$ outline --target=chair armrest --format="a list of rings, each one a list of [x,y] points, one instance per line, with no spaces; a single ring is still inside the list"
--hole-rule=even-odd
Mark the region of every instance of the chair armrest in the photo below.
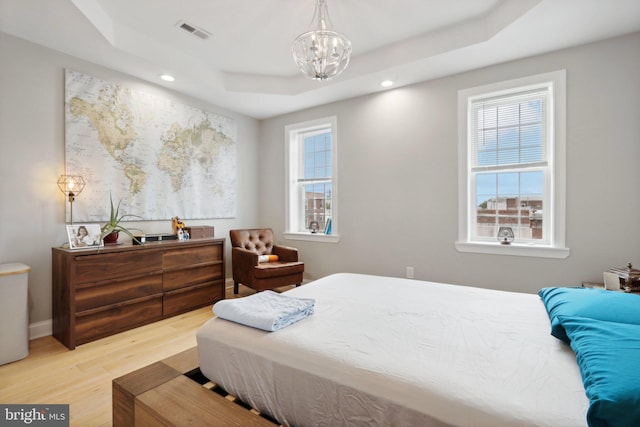
[[[252,251],[242,248],[236,247],[232,247],[232,258],[234,263],[238,262],[242,264],[247,267],[252,267],[258,265],[258,254]]]
[[[258,265],[258,253],[238,247],[232,247],[232,267],[233,279],[235,281],[249,285],[253,282],[253,268]]]
[[[272,249],[272,253],[278,256],[279,261],[288,262],[298,262],[298,250],[295,248],[286,246],[278,245],[274,245]]]

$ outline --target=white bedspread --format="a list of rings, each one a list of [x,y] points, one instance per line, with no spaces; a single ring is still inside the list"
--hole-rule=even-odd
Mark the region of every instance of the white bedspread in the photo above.
[[[549,319],[538,295],[505,292],[403,279],[351,274],[335,274],[287,292],[294,296],[316,299],[315,315],[277,332],[269,333],[216,318],[209,320],[197,333],[201,371],[209,378],[254,407],[270,414],[283,423],[294,426],[488,426],[495,427],[538,426],[561,427],[586,426],[585,416],[588,405],[574,353],[569,347],[550,335]]]

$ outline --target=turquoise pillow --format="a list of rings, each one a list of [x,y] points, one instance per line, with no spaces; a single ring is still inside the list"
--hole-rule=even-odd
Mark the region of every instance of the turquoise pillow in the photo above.
[[[581,373],[585,391],[590,403],[587,415],[587,419],[589,427],[640,427],[640,370],[637,365],[640,360],[640,325],[617,323],[579,317],[567,317],[560,315],[558,320],[564,328],[574,350]]]
[[[569,339],[562,324],[558,320],[558,316],[574,316],[627,324],[640,325],[640,295],[627,294],[622,292],[576,287],[551,287],[541,289],[538,293],[544,303],[551,322],[551,334],[569,344]]]

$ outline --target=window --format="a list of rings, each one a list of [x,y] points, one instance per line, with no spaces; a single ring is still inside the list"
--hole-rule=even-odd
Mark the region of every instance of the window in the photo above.
[[[287,202],[286,211],[287,215],[285,237],[289,239],[338,241],[336,200],[337,188],[336,172],[337,146],[336,117],[332,117],[288,126],[285,128],[286,140],[287,186],[286,190]],[[311,233],[311,222],[317,222],[319,230],[317,233]]]
[[[455,245],[460,251],[565,258],[569,252],[564,246],[565,226],[564,200],[565,164],[565,71],[559,71],[522,79],[460,91],[459,96],[459,238]],[[511,227],[515,236],[512,246],[500,245],[496,238],[500,227]]]

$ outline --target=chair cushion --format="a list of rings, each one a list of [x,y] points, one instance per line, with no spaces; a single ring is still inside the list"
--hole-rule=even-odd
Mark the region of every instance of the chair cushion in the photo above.
[[[254,278],[260,279],[283,276],[304,272],[304,262],[285,262],[275,261],[277,262],[262,263],[254,267]]]

